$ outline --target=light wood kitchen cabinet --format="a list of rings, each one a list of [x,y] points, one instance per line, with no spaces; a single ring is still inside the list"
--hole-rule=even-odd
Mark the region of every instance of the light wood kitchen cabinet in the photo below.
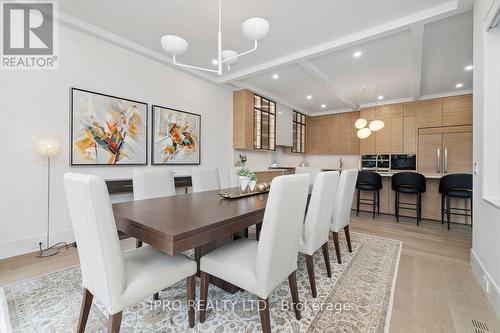
[[[472,95],[467,95],[463,96],[459,96],[444,98],[443,101],[443,126],[472,125],[473,116],[472,112],[473,106],[473,99]]]
[[[418,155],[417,157],[418,171],[424,173],[459,173],[461,172],[470,173],[472,169],[472,126],[471,125],[460,126],[420,129],[419,132]]]
[[[308,122],[306,127],[307,137],[307,154],[325,155],[348,154],[359,154],[359,139],[356,134],[356,130],[354,126],[355,121],[359,118],[359,112],[347,112],[349,113],[334,114],[307,118]]]
[[[233,92],[233,148],[238,149],[253,149],[253,123],[254,113],[253,109],[254,101],[254,95],[251,91],[245,90],[241,90]]]
[[[360,141],[357,135],[357,131],[354,125],[356,121],[360,116],[360,112],[350,112],[346,113],[339,114],[340,120],[340,154],[359,154],[360,148]]]
[[[398,117],[396,118],[392,118],[391,121],[391,137],[390,141],[391,145],[390,150],[391,153],[403,153],[404,151],[404,118],[402,117]]]
[[[391,119],[389,118],[383,119],[385,118],[376,118],[384,122],[384,128],[374,133],[375,139],[376,153],[379,154],[387,154],[391,153]]]
[[[403,123],[403,153],[410,154],[415,154],[417,151],[417,117],[418,103],[404,103],[403,114],[404,118]]]
[[[418,128],[439,127],[443,126],[443,100],[441,99],[436,100],[424,101],[419,103],[418,118]]]

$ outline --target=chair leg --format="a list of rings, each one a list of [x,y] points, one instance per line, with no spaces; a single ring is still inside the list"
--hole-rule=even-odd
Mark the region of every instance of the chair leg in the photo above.
[[[356,216],[359,216],[360,202],[360,191],[358,188],[357,193],[357,201]]]
[[[306,260],[306,263],[308,274],[311,289],[312,297],[315,298],[317,297],[317,293],[315,281],[314,266],[313,260],[313,256],[311,255],[307,255],[305,256]]]
[[[399,192],[396,192],[395,197],[395,213],[398,224],[399,222]]]
[[[269,299],[267,298],[265,299],[259,298],[258,306],[262,329],[262,333],[271,333],[271,327],[269,309]]]
[[[373,192],[372,197],[372,202],[373,200],[372,207],[372,216],[373,214],[372,218],[375,219],[376,207],[376,192]]]
[[[377,213],[380,217],[380,193],[378,189],[377,192]]]
[[[445,206],[444,208],[445,201],[445,197],[443,193],[441,196],[441,224],[444,224],[444,216],[445,208],[444,210]]]
[[[348,247],[349,252],[352,253],[352,249],[351,242],[350,234],[349,225],[348,225],[344,227],[344,230]]]
[[[332,232],[333,236],[334,244],[337,260],[337,261],[340,265],[342,263],[341,258],[340,248],[338,232]]]
[[[249,228],[245,228],[244,231],[244,237],[247,238],[249,237]]]
[[[473,198],[471,198],[470,201],[470,213],[471,229],[473,225]]]
[[[451,200],[449,195],[448,194],[446,198],[447,214],[447,229],[450,230],[450,225],[451,213],[450,209],[451,205]]]
[[[136,248],[138,248],[142,247],[143,243],[141,240],[137,239],[136,240]]]
[[[417,226],[419,225],[420,221],[420,208],[419,201],[420,203],[419,199],[420,195],[418,193],[416,196],[416,212]]]
[[[77,328],[77,332],[79,333],[83,333],[85,330],[86,325],[92,304],[93,296],[91,292],[88,289],[84,288],[83,291],[83,297],[79,320]]]
[[[192,275],[186,279],[187,289],[187,299],[188,313],[188,317],[189,327],[192,328],[195,326],[195,299],[196,295],[195,286],[196,285],[195,278],[196,275]]]
[[[208,273],[201,271],[200,298],[199,313],[200,321],[201,323],[205,322],[206,318],[207,296],[208,298],[208,287],[210,275]]]
[[[298,291],[297,286],[296,271],[294,271],[289,275],[288,280],[289,278],[289,283],[292,299],[292,305],[294,309],[296,318],[297,320],[301,320],[301,315],[300,311],[298,307],[299,301]]]
[[[327,272],[327,276],[330,278],[332,277],[331,270],[329,254],[328,243],[327,241],[326,243],[322,245],[322,249],[326,267]]]
[[[121,312],[114,314],[110,315],[108,323],[108,333],[119,333],[121,324],[122,316],[122,312]]]

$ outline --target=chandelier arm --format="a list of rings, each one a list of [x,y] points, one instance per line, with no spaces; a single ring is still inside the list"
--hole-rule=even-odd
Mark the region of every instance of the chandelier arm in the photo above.
[[[194,66],[180,63],[176,62],[176,56],[174,55],[172,56],[173,62],[173,64],[182,67],[187,68],[200,70],[209,72],[218,73],[218,70],[211,69]]]
[[[232,57],[226,59],[221,62],[224,63],[225,63],[233,59],[238,58],[242,56],[246,55],[257,50],[257,46],[258,42],[256,39],[254,42],[254,47],[250,50],[246,51],[242,53],[240,53]]]
[[[218,50],[217,61],[218,61],[217,65],[218,65],[217,73],[220,77],[222,74],[222,24],[222,5],[221,0],[219,0],[218,19]]]

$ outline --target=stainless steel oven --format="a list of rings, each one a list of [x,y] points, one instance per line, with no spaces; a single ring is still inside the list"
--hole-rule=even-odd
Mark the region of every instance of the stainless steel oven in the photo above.
[[[416,155],[414,154],[395,154],[391,155],[391,170],[416,170]]]
[[[372,154],[368,155],[362,155],[361,162],[361,167],[363,170],[367,170],[388,171],[390,168],[390,155],[386,154],[380,154],[378,155]]]

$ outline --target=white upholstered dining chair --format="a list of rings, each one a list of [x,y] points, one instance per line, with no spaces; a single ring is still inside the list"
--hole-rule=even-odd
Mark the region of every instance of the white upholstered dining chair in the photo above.
[[[312,296],[315,298],[317,295],[314,270],[313,256],[316,251],[322,248],[324,258],[328,277],[332,278],[328,248],[329,230],[333,211],[333,207],[339,179],[339,171],[333,171],[331,172],[322,172],[318,174],[314,185],[306,215],[302,236],[299,243],[299,252],[305,255]]]
[[[315,167],[299,167],[295,168],[295,174],[309,174],[310,176],[310,184],[313,185],[314,185],[317,175],[321,172],[321,168]]]
[[[214,168],[193,168],[191,177],[192,179],[192,191],[196,193],[197,192],[220,190],[220,182],[218,169]]]
[[[348,169],[341,172],[338,185],[330,228],[333,235],[334,244],[336,253],[337,261],[340,265],[341,261],[341,256],[338,232],[343,228],[345,233],[347,243],[349,252],[352,252],[352,248],[351,243],[349,227],[350,221],[350,216],[357,178],[358,170],[354,169]]]
[[[85,174],[67,173],[64,177],[64,185],[80,261],[82,276],[83,298],[77,332],[84,332],[94,295],[110,314],[108,325],[108,332],[119,332],[121,323],[122,312],[125,308],[143,300],[152,294],[175,284],[183,279],[187,279],[188,310],[189,326],[194,327],[194,308],[196,263],[184,255],[170,256],[147,246],[123,252],[121,250],[110,199],[104,180],[99,177]]]
[[[176,194],[174,178],[174,174],[172,170],[160,168],[145,168],[141,169],[133,169],[133,192],[134,200],[139,200],[170,196],[171,196]]]
[[[209,276],[214,276],[239,287],[259,297],[259,310],[263,332],[270,332],[271,328],[269,312],[269,303],[268,298],[272,291],[288,277],[296,318],[300,321],[300,311],[297,306],[298,298],[296,275],[298,250],[309,187],[309,175],[290,175],[277,177],[273,179],[264,215],[262,229],[259,241],[243,238],[215,250],[202,257],[200,261],[201,278],[200,301],[200,321],[204,322],[206,318],[206,310]]]

